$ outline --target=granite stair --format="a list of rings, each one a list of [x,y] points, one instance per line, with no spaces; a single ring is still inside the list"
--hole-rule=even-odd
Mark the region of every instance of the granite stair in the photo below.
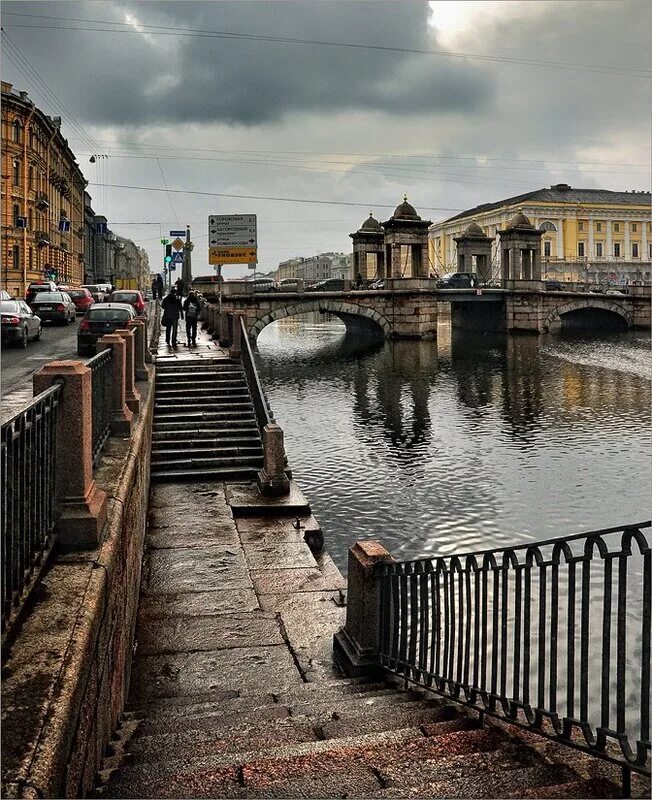
[[[254,479],[263,462],[262,444],[244,371],[240,363],[225,357],[194,359],[189,353],[187,358],[166,362],[157,361],[157,368],[153,425],[151,474],[154,481],[209,479],[235,481]]]

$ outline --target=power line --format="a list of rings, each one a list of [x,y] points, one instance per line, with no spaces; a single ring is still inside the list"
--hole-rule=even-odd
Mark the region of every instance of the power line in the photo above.
[[[121,149],[138,148],[161,151],[169,150],[185,152],[200,152],[253,155],[321,156],[325,155],[334,156],[368,157],[387,158],[417,158],[447,160],[475,160],[480,159],[490,162],[501,162],[539,164],[570,164],[586,166],[620,166],[650,168],[650,163],[613,162],[565,160],[542,158],[535,159],[507,157],[489,157],[483,154],[468,155],[462,156],[418,154],[329,151],[270,150],[254,150],[222,149],[152,144],[141,142],[123,142],[119,143]],[[109,140],[100,140],[106,144],[110,144]]]
[[[348,201],[335,201],[267,196],[261,196],[238,194],[231,194],[193,190],[169,189],[154,187],[112,184],[88,183],[93,186],[101,186],[105,185],[114,188],[132,190],[175,193],[214,197],[224,197],[228,198],[283,202],[291,202],[307,204],[320,204],[353,207],[374,208],[386,208],[395,209],[394,205],[375,203],[356,203]],[[445,207],[422,207],[426,211],[461,211],[464,209]]]
[[[494,56],[448,51],[322,40],[317,40],[276,36],[265,34],[247,34],[225,31],[213,31],[172,26],[160,26],[138,23],[138,27],[146,31],[150,35],[198,38],[214,38],[316,46],[321,46],[403,53],[467,59],[577,71],[587,71],[601,74],[624,75],[647,78],[652,77],[652,71],[643,69],[601,65],[575,63],[501,56]],[[129,29],[109,28],[97,28],[73,26],[11,24],[16,28],[42,28],[64,30],[96,31],[113,33],[142,34],[141,30],[135,29],[127,23],[104,20],[6,12],[3,16],[13,16],[44,19],[51,19],[92,24],[129,26]]]
[[[156,158],[157,163],[163,180],[164,186],[166,190],[168,200],[176,221],[178,225],[180,225],[179,218],[175,208],[172,202],[172,199],[169,192],[167,183],[162,167],[158,158]]]

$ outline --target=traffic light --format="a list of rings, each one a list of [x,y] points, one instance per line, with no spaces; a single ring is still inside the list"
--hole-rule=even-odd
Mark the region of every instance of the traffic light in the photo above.
[[[164,259],[166,264],[170,264],[172,260],[172,246],[173,245],[169,244],[165,246],[165,259]]]

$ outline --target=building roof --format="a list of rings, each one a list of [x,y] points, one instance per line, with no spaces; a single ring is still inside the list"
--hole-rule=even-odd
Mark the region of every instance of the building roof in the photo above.
[[[567,184],[557,184],[547,188],[539,189],[516,196],[491,203],[482,204],[462,212],[444,221],[449,222],[459,219],[475,216],[481,213],[516,204],[543,202],[554,203],[628,205],[650,205],[652,198],[651,192],[621,191],[614,191],[602,189],[585,189],[573,188]]]
[[[383,229],[379,222],[374,218],[371,210],[369,216],[362,224],[359,230],[363,231],[383,233]]]
[[[411,219],[418,220],[422,219],[418,215],[415,208],[407,201],[407,196],[404,196],[404,200],[395,210],[393,216],[394,219]]]
[[[473,222],[469,224],[465,230],[463,235],[471,237],[485,236],[485,235],[481,227],[477,223]]]
[[[528,217],[524,215],[522,211],[519,211],[510,221],[507,226],[507,229],[511,229],[524,228],[533,229],[534,227]]]

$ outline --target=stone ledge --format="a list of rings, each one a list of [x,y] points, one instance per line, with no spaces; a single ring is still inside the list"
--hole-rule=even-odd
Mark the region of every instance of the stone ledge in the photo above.
[[[149,455],[154,392],[153,381],[138,384],[144,401],[131,440],[110,439],[95,479],[109,496],[108,517],[103,540],[96,550],[56,556],[44,577],[34,605],[6,656],[2,685],[3,694],[2,781],[5,796],[24,797],[83,796],[90,787],[124,702],[137,605],[149,478]]]

